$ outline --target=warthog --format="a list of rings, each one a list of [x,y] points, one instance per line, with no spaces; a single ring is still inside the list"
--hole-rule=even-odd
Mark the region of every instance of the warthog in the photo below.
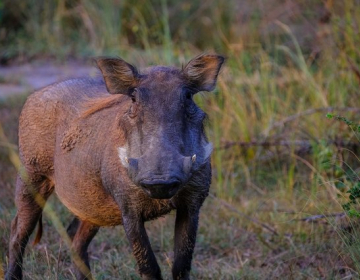
[[[201,91],[210,91],[214,89],[219,71],[224,61],[223,56],[204,54],[193,59],[183,68],[159,66],[150,67],[140,71],[120,58],[100,58],[95,60],[103,76],[98,78],[85,78],[68,80],[45,87],[29,96],[21,113],[19,125],[19,146],[22,168],[16,182],[16,197],[17,213],[12,222],[9,252],[9,265],[5,279],[21,279],[23,254],[30,235],[38,222],[40,227],[43,207],[46,200],[55,191],[60,200],[76,217],[67,230],[73,243],[71,248],[74,271],[77,279],[91,278],[87,248],[101,226],[123,225],[137,262],[139,272],[143,279],[162,279],[161,272],[152,249],[143,223],[176,210],[174,245],[174,259],[172,274],[174,279],[189,279],[192,256],[195,244],[200,208],[208,194],[211,178],[210,156],[212,148],[205,135],[203,124],[206,114],[193,102],[193,95]]]

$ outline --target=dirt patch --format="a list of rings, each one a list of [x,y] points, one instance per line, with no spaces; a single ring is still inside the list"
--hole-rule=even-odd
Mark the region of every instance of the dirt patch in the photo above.
[[[96,76],[100,72],[90,63],[75,61],[71,61],[64,63],[44,61],[37,61],[30,64],[18,65],[14,66],[0,67],[0,99],[18,94],[22,94],[26,92],[30,92],[53,83],[70,78],[90,76]]]

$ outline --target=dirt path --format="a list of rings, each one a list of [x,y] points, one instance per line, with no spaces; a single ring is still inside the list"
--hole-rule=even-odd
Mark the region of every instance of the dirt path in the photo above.
[[[64,63],[44,61],[38,61],[18,66],[8,66],[6,67],[0,66],[0,99],[3,99],[13,95],[26,93],[30,93],[36,89],[43,87],[52,83],[67,79],[72,77],[93,76],[98,75],[98,70],[93,66],[82,62],[72,61]]]

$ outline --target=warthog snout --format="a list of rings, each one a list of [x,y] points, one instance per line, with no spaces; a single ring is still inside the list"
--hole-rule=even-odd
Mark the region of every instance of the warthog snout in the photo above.
[[[180,188],[182,184],[179,180],[175,178],[172,178],[168,180],[156,179],[155,180],[149,179],[145,179],[140,182],[140,184],[142,188],[150,197],[158,199],[168,199],[174,196]]]
[[[133,158],[127,158],[129,176],[133,179],[134,183],[143,189],[151,198],[162,199],[168,199],[174,196],[187,182],[191,175],[192,166],[196,159],[196,154],[191,157],[178,156],[176,160],[170,159],[164,159],[158,163],[156,169],[149,169],[150,164],[146,157],[142,157],[137,159]]]

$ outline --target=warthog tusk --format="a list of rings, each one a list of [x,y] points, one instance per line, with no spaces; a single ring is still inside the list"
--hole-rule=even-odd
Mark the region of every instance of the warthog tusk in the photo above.
[[[125,161],[129,164],[129,160],[128,157],[125,157]]]
[[[196,154],[194,154],[191,159],[192,159],[193,164],[196,160]]]

